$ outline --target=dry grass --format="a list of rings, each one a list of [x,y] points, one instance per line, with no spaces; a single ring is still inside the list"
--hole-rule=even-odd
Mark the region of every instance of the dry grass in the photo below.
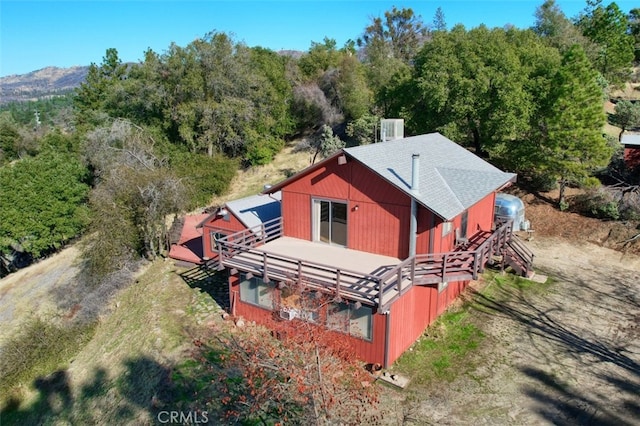
[[[24,319],[35,313],[42,314],[56,314],[57,306],[54,300],[49,296],[54,290],[62,289],[71,284],[78,270],[78,260],[79,251],[77,247],[71,246],[52,256],[30,266],[9,275],[0,280],[0,323],[2,327],[2,333],[0,333],[0,345],[19,328]]]
[[[231,184],[229,193],[222,196],[212,198],[211,205],[221,205],[228,201],[248,196],[262,192],[265,184],[276,184],[308,166],[310,163],[310,156],[308,152],[297,152],[295,148],[296,143],[290,143],[275,158],[273,162],[267,165],[252,167],[239,171]]]
[[[91,340],[76,355],[69,368],[41,378],[13,393],[12,408],[3,410],[2,417],[10,424],[38,424],[51,417],[74,424],[101,424],[110,419],[118,424],[154,424],[154,414],[165,402],[162,393],[167,389],[172,366],[180,360],[184,351],[190,347],[193,335],[199,335],[208,322],[217,320],[219,308],[213,299],[198,288],[190,288],[178,273],[185,272],[168,261],[158,260],[131,286],[119,292],[113,301],[111,311],[102,317]]]

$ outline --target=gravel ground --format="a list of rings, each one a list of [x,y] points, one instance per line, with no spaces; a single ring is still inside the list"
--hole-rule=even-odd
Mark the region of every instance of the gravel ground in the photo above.
[[[615,251],[586,242],[580,244],[558,239],[536,237],[529,245],[536,254],[535,265],[538,271],[553,277],[554,282],[547,291],[539,292],[528,290],[510,295],[506,302],[496,303],[491,299],[479,299],[479,303],[490,309],[480,315],[485,321],[482,327],[486,335],[485,343],[473,361],[477,367],[450,383],[437,386],[421,396],[409,416],[416,424],[469,425],[515,424],[520,425],[625,425],[640,424],[640,257]]]

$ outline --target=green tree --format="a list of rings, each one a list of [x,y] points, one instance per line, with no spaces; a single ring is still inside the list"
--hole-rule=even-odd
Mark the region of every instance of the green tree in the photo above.
[[[167,160],[157,157],[154,147],[154,141],[144,129],[122,120],[114,120],[110,127],[98,128],[88,134],[85,146],[85,157],[96,173],[97,183],[91,195],[90,204],[93,212],[92,231],[88,238],[85,253],[89,275],[98,279],[120,269],[126,268],[142,256],[153,259],[168,248],[168,238],[167,217],[182,211],[186,201],[183,183],[167,166]]]
[[[376,142],[377,130],[379,126],[380,118],[374,115],[366,114],[355,120],[351,121],[347,124],[346,133],[354,142],[357,145],[364,145]]]
[[[610,117],[610,122],[621,129],[618,140],[621,140],[624,132],[628,129],[640,126],[640,104],[635,103],[635,104],[627,100],[622,100],[616,103],[614,115],[613,113]]]
[[[577,45],[567,51],[563,57],[562,65],[555,77],[548,102],[549,110],[542,134],[541,153],[546,159],[544,165],[545,172],[556,178],[560,186],[558,202],[562,207],[565,203],[565,187],[571,183],[583,183],[595,169],[606,165],[612,153],[602,133],[605,118],[602,106],[602,92],[597,82],[597,72],[593,70],[583,50]]]
[[[395,5],[390,11],[385,11],[384,18],[380,17],[373,18],[371,24],[366,28],[362,37],[358,40],[358,44],[363,47],[367,56],[372,55],[378,55],[381,46],[386,46],[386,51],[390,56],[403,62],[408,63],[412,60],[427,37],[427,29],[424,25],[421,16],[415,14],[411,8],[398,9]]]
[[[414,133],[439,131],[456,141],[468,141],[480,155],[498,155],[504,149],[504,142],[521,137],[528,130],[533,101],[525,86],[527,69],[523,64],[520,53],[512,41],[519,30],[488,29],[482,26],[468,32],[461,26],[457,26],[447,33],[436,32],[431,42],[425,45],[416,58],[413,77],[400,87],[394,98],[399,99],[398,116],[403,110],[408,129]]]
[[[88,171],[73,154],[51,152],[45,155],[19,160],[11,165],[0,168],[0,244],[0,255],[7,256],[15,249],[37,258],[46,253],[59,248],[80,234],[88,223],[88,211],[86,205],[89,189],[87,183]]]
[[[607,7],[602,7],[602,0],[587,0],[587,7],[577,20],[577,24],[581,29],[584,35],[597,44],[598,48],[593,60],[596,69],[602,73],[609,82],[620,83],[628,78],[634,55],[634,39],[628,32],[628,22],[627,17],[619,8],[616,3],[610,3]]]
[[[389,11],[385,12],[384,17],[376,17],[364,31],[363,35],[357,40],[357,44],[362,48],[368,85],[373,93],[378,115],[389,116],[392,112],[392,103],[397,102],[394,98],[395,88],[408,76],[411,63],[427,37],[427,30],[422,21],[421,16],[415,15],[412,9],[399,9],[394,7]]]
[[[557,48],[563,53],[575,44],[581,45],[587,53],[591,51],[596,47],[582,34],[580,29],[572,22],[568,19],[557,4],[555,0],[546,0],[543,4],[538,7],[535,12],[535,16],[536,20],[532,29],[538,35],[544,39],[552,46]]]
[[[432,25],[433,27],[433,31],[446,31],[447,29],[446,21],[445,19],[445,15],[441,7],[438,7],[435,12]]]
[[[629,34],[633,37],[634,41],[634,53],[636,62],[640,62],[640,8],[633,8],[628,15]]]
[[[324,158],[328,157],[341,149],[345,147],[345,142],[340,139],[337,135],[334,135],[334,133],[330,126],[324,125],[322,129],[321,133],[319,137],[319,151]]]
[[[17,125],[10,112],[6,111],[0,114],[0,164],[6,161],[12,160],[18,157],[18,147],[21,142],[21,136]]]
[[[372,106],[372,93],[367,84],[365,69],[361,62],[357,59],[355,55],[347,54],[343,56],[339,66],[337,80],[337,89],[340,109],[341,109],[346,120],[351,120],[356,119],[368,113]]]
[[[115,48],[108,48],[102,62],[99,66],[93,63],[90,65],[86,79],[77,90],[74,99],[74,105],[76,113],[76,122],[81,125],[85,124],[96,125],[99,121],[100,113],[104,114],[108,114],[107,102],[125,77],[127,70],[127,66],[122,63]]]
[[[308,81],[315,81],[320,77],[328,70],[337,68],[343,54],[337,48],[336,40],[325,37],[322,43],[312,42],[309,51],[301,56],[298,62],[298,66]]]

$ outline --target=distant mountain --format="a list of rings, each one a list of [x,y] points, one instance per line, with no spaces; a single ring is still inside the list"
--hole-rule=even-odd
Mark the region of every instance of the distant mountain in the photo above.
[[[69,68],[48,67],[22,75],[12,75],[0,78],[0,104],[5,104],[14,101],[26,101],[35,100],[66,93],[80,86],[87,76],[89,66],[77,66]]]

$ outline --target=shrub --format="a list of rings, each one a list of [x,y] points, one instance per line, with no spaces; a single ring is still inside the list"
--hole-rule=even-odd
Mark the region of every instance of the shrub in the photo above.
[[[26,384],[31,382],[40,376],[46,375],[62,367],[91,339],[95,327],[95,323],[60,325],[51,319],[46,319],[35,317],[27,321],[18,332],[6,341],[0,352],[0,395],[6,395],[10,394],[9,390],[22,383]]]
[[[237,161],[230,159],[225,156],[221,155],[210,157],[205,155],[177,150],[171,153],[170,162],[170,169],[180,178],[184,178],[184,186],[188,189],[187,193],[189,200],[185,203],[188,210],[208,205],[213,195],[221,195],[227,192],[238,167]]]
[[[623,192],[619,204],[619,210],[621,218],[627,220],[640,220],[640,190],[630,191]]]
[[[618,207],[618,201],[614,193],[608,190],[604,186],[596,189],[592,189],[581,195],[575,197],[573,201],[574,207],[573,209],[579,213],[601,219],[612,220],[618,220],[620,217],[620,213]]]
[[[268,136],[266,136],[249,144],[247,148],[246,159],[247,163],[252,166],[269,164],[273,160],[274,156],[284,148],[284,140]]]

